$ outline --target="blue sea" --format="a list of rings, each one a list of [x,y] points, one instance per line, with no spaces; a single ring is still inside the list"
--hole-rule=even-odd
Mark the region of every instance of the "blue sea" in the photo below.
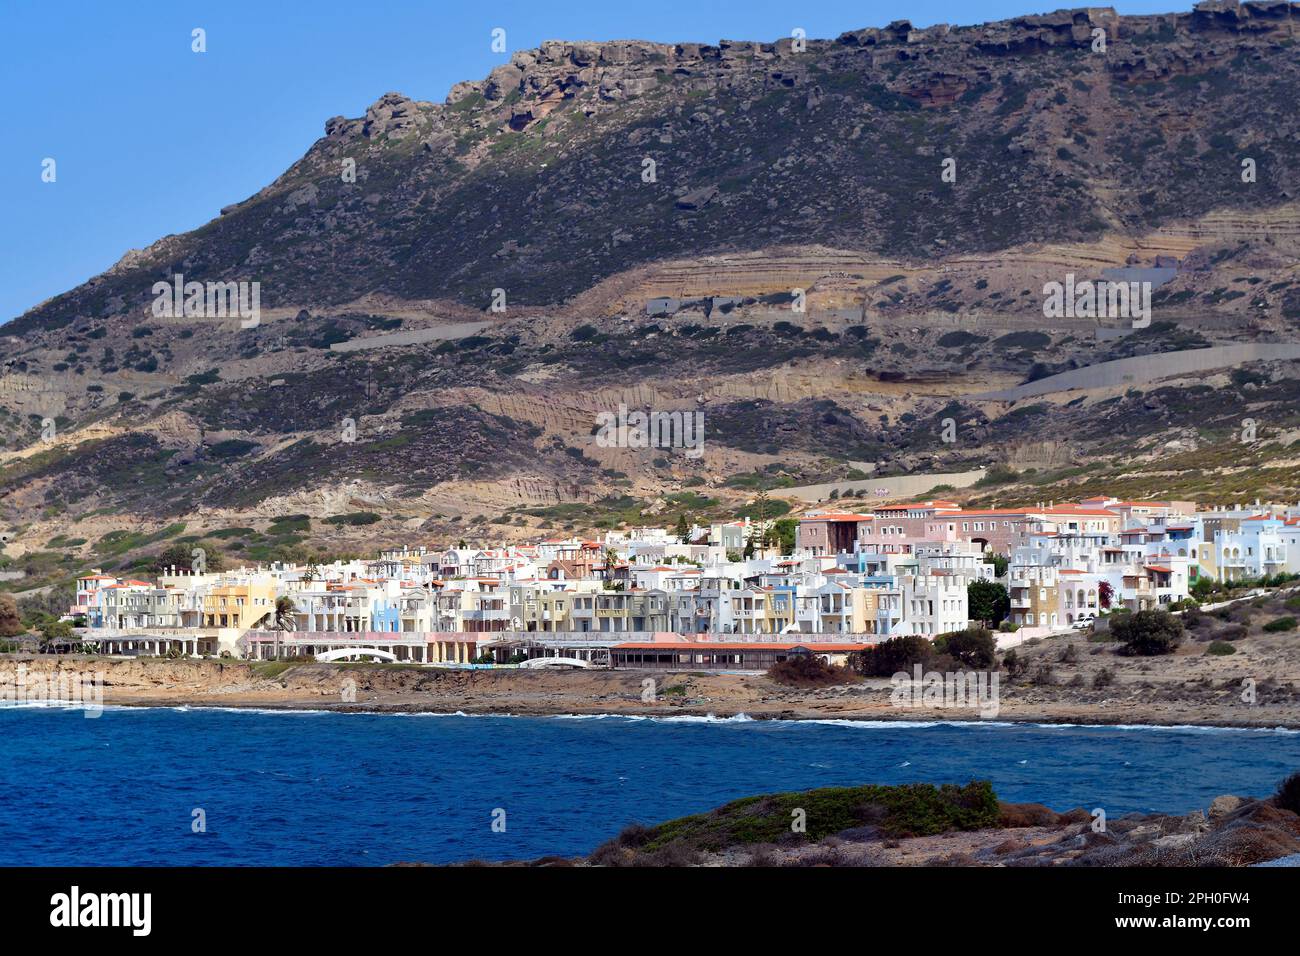
[[[78,709],[0,708],[0,865],[381,865],[402,861],[498,860],[587,853],[631,821],[650,823],[711,808],[743,795],[816,786],[990,779],[1003,800],[1040,802],[1057,809],[1104,807],[1111,817],[1131,810],[1191,811],[1221,794],[1267,795],[1286,774],[1300,770],[1300,733],[1278,730],[1111,728],[1009,724],[802,722],[673,718],[387,715],[118,707],[89,720]]]

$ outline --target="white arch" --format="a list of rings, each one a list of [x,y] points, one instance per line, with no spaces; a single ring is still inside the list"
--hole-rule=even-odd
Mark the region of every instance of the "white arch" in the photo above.
[[[553,667],[565,667],[588,668],[594,666],[589,662],[575,658],[555,657],[538,657],[521,662],[518,666],[522,668],[539,669]]]
[[[316,662],[329,662],[343,660],[356,657],[371,657],[390,662],[394,662],[398,659],[390,652],[373,648],[340,648],[320,653],[315,656]]]

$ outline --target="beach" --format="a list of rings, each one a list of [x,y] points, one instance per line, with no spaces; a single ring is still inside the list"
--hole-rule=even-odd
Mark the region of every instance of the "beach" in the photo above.
[[[100,675],[103,704],[135,706],[200,706],[376,712],[414,712],[475,714],[748,717],[752,719],[910,721],[963,720],[1098,725],[1142,724],[1300,729],[1300,653],[1288,635],[1256,636],[1238,642],[1239,653],[1224,657],[1206,655],[1203,644],[1188,640],[1175,654],[1158,658],[1127,658],[1074,634],[1019,650],[1029,666],[1015,681],[1000,673],[993,706],[929,706],[918,695],[901,702],[890,679],[871,679],[819,688],[784,687],[765,675],[698,671],[457,669],[403,665],[211,660],[115,659],[70,655],[0,656],[0,684],[12,691],[20,665],[30,681],[48,681],[61,675]]]

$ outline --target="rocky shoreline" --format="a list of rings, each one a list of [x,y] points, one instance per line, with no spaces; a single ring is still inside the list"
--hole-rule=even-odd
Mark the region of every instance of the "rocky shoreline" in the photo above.
[[[1300,818],[1293,806],[1296,788],[1283,782],[1278,794],[1262,799],[1232,795],[1217,796],[1206,809],[1183,814],[1131,813],[1109,819],[1082,807],[1060,814],[1041,804],[999,802],[988,783],[972,782],[964,786],[912,784],[894,787],[829,788],[740,799],[707,813],[646,827],[632,825],[586,857],[542,859],[521,864],[589,866],[822,867],[830,866],[913,867],[948,866],[978,867],[1141,866],[1182,867],[1295,866],[1300,860]],[[794,833],[789,824],[791,813],[804,813],[805,830]]]
[[[1293,681],[1262,677],[1266,673],[1300,673],[1300,667],[1287,668],[1292,651],[1282,660],[1269,658],[1266,671],[1255,654],[1210,658],[1189,645],[1187,652],[1160,659],[1125,658],[1099,653],[1086,639],[1072,635],[1022,651],[1037,671],[1034,678],[1011,680],[1003,673],[995,712],[984,715],[972,707],[896,706],[889,680],[871,679],[817,688],[785,687],[763,674],[721,674],[705,672],[458,670],[392,665],[94,658],[74,656],[0,656],[0,684],[12,699],[20,666],[29,682],[98,675],[104,704],[110,706],[213,707],[382,713],[460,713],[477,715],[674,717],[796,720],[1009,722],[1111,726],[1146,725],[1300,730],[1300,695]],[[643,681],[654,680],[650,695]]]

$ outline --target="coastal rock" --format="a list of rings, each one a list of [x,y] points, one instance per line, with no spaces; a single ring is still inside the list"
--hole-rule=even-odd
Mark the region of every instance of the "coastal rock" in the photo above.
[[[1246,801],[1241,797],[1233,795],[1222,795],[1214,799],[1211,803],[1207,814],[1211,820],[1217,820],[1227,816],[1239,809]]]

